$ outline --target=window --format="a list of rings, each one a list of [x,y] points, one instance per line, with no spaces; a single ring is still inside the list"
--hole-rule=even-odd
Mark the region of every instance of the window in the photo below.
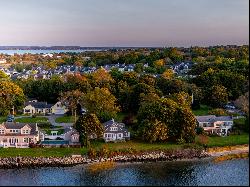
[[[111,127],[111,131],[117,131],[119,129],[116,127]]]
[[[4,134],[4,129],[0,129],[0,134]]]
[[[24,138],[23,141],[26,143],[28,143],[28,138]]]
[[[22,130],[22,134],[29,134],[29,130]]]

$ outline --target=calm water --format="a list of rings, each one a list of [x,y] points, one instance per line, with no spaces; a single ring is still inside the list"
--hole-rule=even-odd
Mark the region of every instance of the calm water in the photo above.
[[[97,50],[92,49],[94,50],[0,50],[0,55],[1,53],[5,54],[12,55],[16,53],[17,54],[23,54],[27,53],[34,54],[42,54],[40,53],[44,54],[53,53],[68,52],[76,52],[76,53],[88,51],[100,51],[96,49]]]
[[[58,168],[23,169],[0,169],[0,185],[15,185],[19,186],[24,185],[141,185],[196,185],[214,185],[218,186],[225,185],[235,186],[245,185],[249,185],[249,159],[239,159],[235,160],[232,160],[215,163],[210,160],[188,161],[168,162],[146,163],[135,163],[119,164],[113,168],[108,170],[95,172],[91,172],[86,165],[80,165],[72,167]]]

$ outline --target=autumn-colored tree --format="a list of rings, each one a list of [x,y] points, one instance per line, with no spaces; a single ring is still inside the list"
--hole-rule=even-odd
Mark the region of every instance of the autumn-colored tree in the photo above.
[[[104,68],[101,68],[96,71],[92,73],[92,83],[94,86],[103,87],[108,87],[110,83],[113,83],[114,81],[112,77]]]
[[[7,115],[12,108],[14,113],[14,107],[16,107],[16,108],[23,105],[25,98],[23,91],[19,86],[14,83],[10,81],[0,81],[0,113],[3,115]]]
[[[172,69],[167,69],[161,76],[165,79],[172,79],[174,77],[174,73]]]
[[[84,94],[81,91],[77,90],[72,90],[74,91],[70,91],[63,93],[61,93],[60,96],[59,100],[64,104],[67,106],[68,106],[69,110],[71,110],[71,114],[75,116],[75,123],[76,121],[76,115],[77,107],[80,102],[81,96]]]
[[[153,121],[145,120],[141,125],[140,133],[142,137],[142,139],[150,142],[150,143],[158,141],[163,141],[167,139],[168,137],[168,129],[166,125],[162,122],[156,119]]]
[[[220,85],[215,85],[213,86],[209,89],[208,90],[206,95],[207,97],[207,101],[210,106],[215,107],[223,107],[228,101],[228,95],[227,90],[224,86]]]
[[[181,92],[177,93],[173,93],[175,94],[171,95],[171,98],[181,106],[185,107],[190,108],[191,106],[192,99],[190,95],[189,97],[189,94],[184,92]]]
[[[100,138],[103,136],[104,128],[102,124],[100,122],[95,114],[86,112],[88,113],[85,114],[80,116],[74,125],[80,136],[80,140],[81,144],[87,147],[91,146],[90,145],[90,140],[89,142],[90,136],[92,136],[99,138]]]
[[[0,70],[0,81],[4,80],[8,80],[9,79],[8,75],[4,73],[4,72]]]
[[[105,121],[115,117],[117,112],[121,111],[120,110],[119,106],[117,106],[117,100],[114,95],[113,96],[107,88],[101,88],[97,87],[93,90],[88,92],[81,97],[81,103],[87,110],[88,111],[92,113],[95,113],[97,116],[101,121]]]
[[[154,66],[157,68],[159,68],[165,65],[165,63],[164,59],[161,59],[154,61]]]
[[[211,115],[222,116],[228,115],[228,113],[222,108],[216,108],[211,110],[207,113]]]

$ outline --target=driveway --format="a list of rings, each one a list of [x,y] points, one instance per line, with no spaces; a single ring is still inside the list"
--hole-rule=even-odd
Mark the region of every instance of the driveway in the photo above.
[[[36,116],[39,117],[43,117],[48,118],[49,122],[54,126],[63,126],[64,128],[68,127],[73,126],[73,123],[56,123],[55,120],[56,118],[64,116],[65,115],[55,115],[53,114],[49,116]],[[15,119],[20,118],[29,117],[31,116],[19,116],[15,117]]]

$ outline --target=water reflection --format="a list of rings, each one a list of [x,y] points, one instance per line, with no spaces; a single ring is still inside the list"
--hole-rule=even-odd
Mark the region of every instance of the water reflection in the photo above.
[[[80,165],[72,167],[60,168],[21,169],[8,169],[6,170],[0,169],[0,185],[11,185],[15,186],[28,185],[104,185],[141,185],[139,186],[148,185],[177,185],[181,186],[214,185],[216,186],[221,185],[249,185],[249,159],[238,159],[234,160],[226,161],[215,163],[210,160],[194,161],[163,162],[151,163],[118,164],[114,168],[103,171],[92,172],[87,169],[86,165]]]

